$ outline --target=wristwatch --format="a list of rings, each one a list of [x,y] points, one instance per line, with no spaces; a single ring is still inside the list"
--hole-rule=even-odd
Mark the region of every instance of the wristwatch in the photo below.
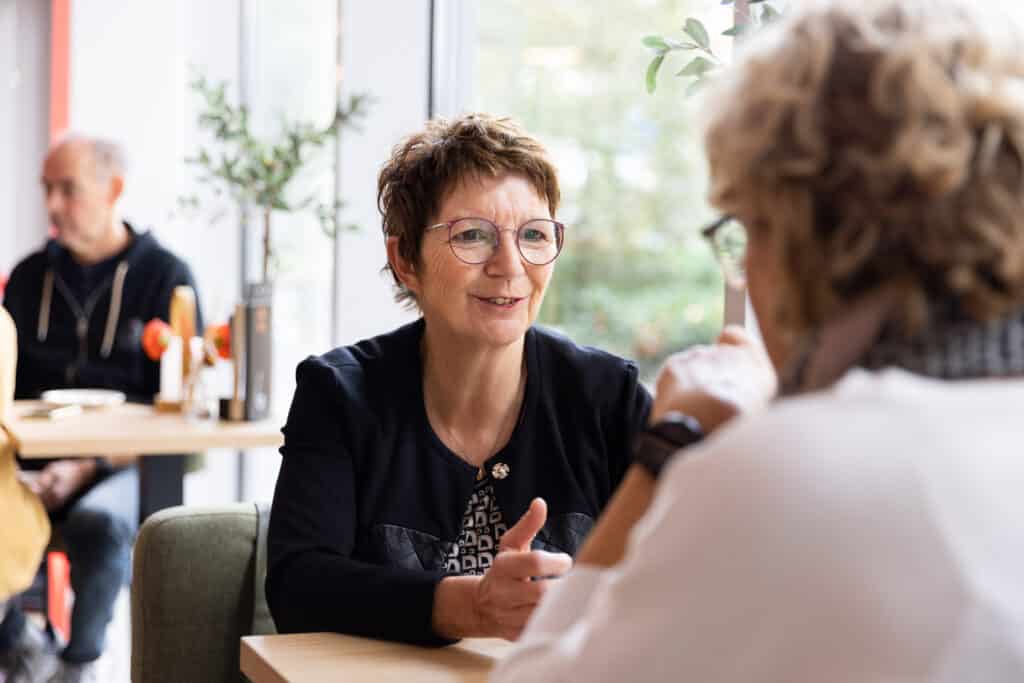
[[[112,473],[114,469],[109,459],[105,457],[98,457],[94,458],[96,468],[95,471],[95,478],[98,480],[106,477]]]
[[[645,468],[654,479],[658,479],[664,466],[678,451],[702,440],[704,433],[699,422],[693,417],[671,410],[663,416],[660,421],[644,429],[635,436],[632,445],[633,462]]]

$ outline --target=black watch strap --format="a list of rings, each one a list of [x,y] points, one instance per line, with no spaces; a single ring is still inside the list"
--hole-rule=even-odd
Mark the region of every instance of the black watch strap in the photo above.
[[[676,412],[670,412],[665,414],[659,422],[649,426],[637,434],[633,441],[633,461],[647,470],[654,479],[658,479],[666,463],[679,451],[703,439],[704,434],[699,422],[695,418]]]
[[[96,457],[94,460],[96,467],[96,479],[104,478],[110,475],[114,469],[112,464],[108,458],[104,457]]]

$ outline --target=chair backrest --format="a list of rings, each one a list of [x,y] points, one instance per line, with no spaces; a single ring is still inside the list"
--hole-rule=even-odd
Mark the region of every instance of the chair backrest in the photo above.
[[[274,633],[264,595],[266,524],[270,508],[264,504],[241,503],[217,507],[172,507],[156,513],[144,522],[135,544],[131,598],[132,620],[132,682],[137,683],[158,683],[183,681],[240,682],[239,658],[240,638],[245,635]]]

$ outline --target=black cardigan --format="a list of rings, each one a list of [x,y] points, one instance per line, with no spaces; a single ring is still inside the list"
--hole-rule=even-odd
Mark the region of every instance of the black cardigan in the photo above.
[[[283,460],[275,492],[269,532],[269,554],[266,595],[279,632],[332,631],[425,644],[445,643],[431,630],[435,585],[446,575],[444,557],[456,541],[477,470],[450,451],[433,432],[425,413],[419,345],[425,325],[421,319],[394,332],[303,361],[297,369],[297,387],[284,432]],[[527,382],[521,415],[508,444],[484,465],[507,464],[509,476],[494,480],[497,501],[508,525],[514,525],[536,495],[547,499],[549,520],[534,541],[534,547],[574,554],[627,470],[631,437],[647,420],[651,399],[639,382],[635,364],[598,350],[580,347],[553,332],[531,327],[525,338]]]

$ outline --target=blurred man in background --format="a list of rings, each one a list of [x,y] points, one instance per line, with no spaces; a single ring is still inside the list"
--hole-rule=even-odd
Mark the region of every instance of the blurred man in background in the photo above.
[[[159,365],[145,357],[140,343],[144,324],[153,317],[167,319],[172,290],[178,285],[196,286],[188,265],[159,245],[151,233],[141,232],[119,217],[116,207],[125,186],[124,156],[117,144],[74,134],[53,145],[44,162],[42,176],[46,207],[56,237],[16,266],[5,289],[4,303],[14,320],[18,335],[17,398],[37,398],[42,391],[57,388],[105,388],[119,391],[147,401],[159,390]],[[41,498],[71,561],[71,582],[76,598],[72,612],[70,640],[60,653],[52,640],[29,623],[18,608],[10,608],[0,627],[0,670],[6,669],[9,681],[70,681],[93,680],[118,592],[129,576],[131,547],[138,524],[138,472],[133,458],[89,458],[23,461],[30,487]]]

